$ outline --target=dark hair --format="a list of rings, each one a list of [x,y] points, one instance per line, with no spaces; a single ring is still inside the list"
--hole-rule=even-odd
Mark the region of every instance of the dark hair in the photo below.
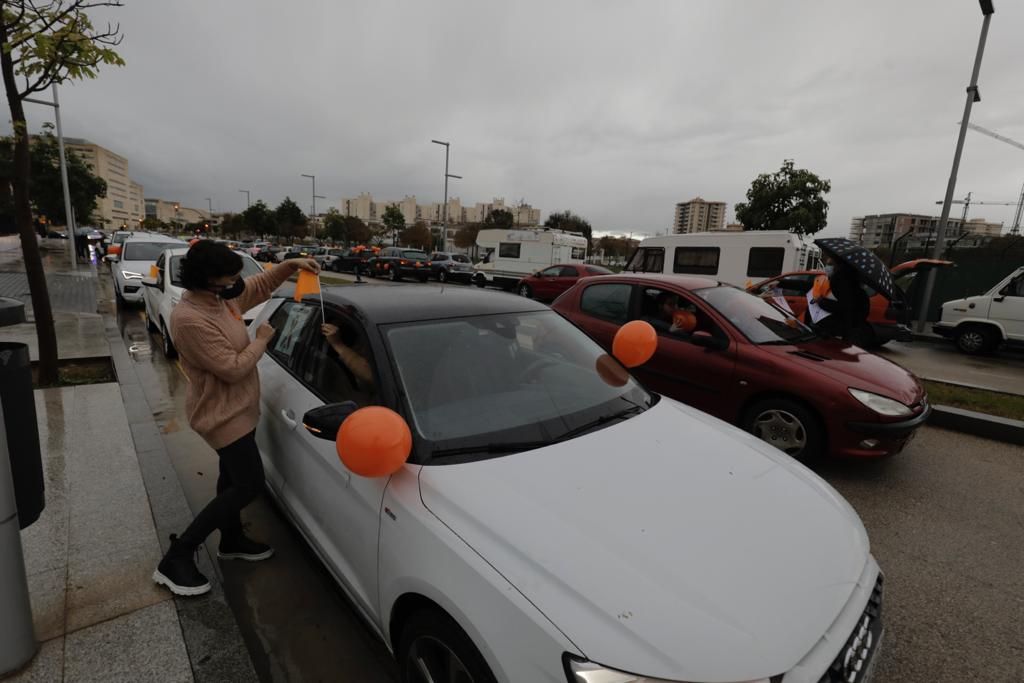
[[[678,300],[676,295],[673,292],[661,291],[656,298],[656,304],[659,308],[670,302],[676,303],[678,306]]]
[[[200,240],[193,245],[181,261],[180,280],[183,287],[188,290],[204,290],[208,288],[210,279],[219,277],[236,275],[240,273],[244,265],[242,257],[226,246],[209,240]]]

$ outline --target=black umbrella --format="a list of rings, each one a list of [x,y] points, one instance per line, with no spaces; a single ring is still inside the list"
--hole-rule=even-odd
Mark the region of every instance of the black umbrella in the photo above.
[[[815,244],[852,268],[857,272],[862,282],[892,301],[903,299],[902,293],[894,284],[891,273],[885,265],[874,253],[862,246],[846,238],[824,238],[815,240]]]

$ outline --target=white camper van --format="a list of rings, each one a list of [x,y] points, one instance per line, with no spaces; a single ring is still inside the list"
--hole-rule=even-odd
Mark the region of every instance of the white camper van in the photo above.
[[[818,269],[821,251],[808,237],[785,231],[744,231],[740,232],[713,232],[667,235],[643,240],[624,270],[630,272],[702,275],[743,288],[748,282],[773,277],[787,272]]]
[[[479,231],[476,243],[483,258],[476,264],[472,282],[481,288],[490,285],[509,289],[514,288],[523,277],[555,264],[583,263],[586,257],[587,241],[582,235],[555,230],[537,229],[523,229],[515,230],[489,229]]]

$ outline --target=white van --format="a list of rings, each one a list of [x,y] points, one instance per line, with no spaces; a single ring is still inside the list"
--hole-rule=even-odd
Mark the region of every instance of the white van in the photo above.
[[[743,288],[749,283],[789,272],[819,269],[821,250],[808,237],[786,231],[744,231],[740,232],[713,232],[682,234],[654,237],[643,240],[625,268],[627,272],[704,275]]]
[[[1006,277],[985,294],[947,302],[942,305],[940,319],[933,327],[935,333],[954,340],[959,350],[969,354],[975,354],[993,351],[1001,344],[1019,346],[1024,344],[1024,265]]]
[[[515,230],[489,229],[479,231],[476,243],[483,258],[475,267],[472,282],[481,288],[490,285],[512,290],[523,277],[556,264],[567,264],[584,263],[587,255],[587,240],[580,234],[548,229],[523,229]]]

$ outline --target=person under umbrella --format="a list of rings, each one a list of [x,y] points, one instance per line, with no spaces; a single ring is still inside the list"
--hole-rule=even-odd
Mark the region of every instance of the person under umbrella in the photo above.
[[[842,338],[852,343],[863,345],[870,339],[871,331],[866,320],[870,311],[870,299],[865,287],[872,289],[893,301],[902,299],[902,293],[894,284],[891,273],[885,265],[874,253],[846,238],[826,238],[815,240],[825,256],[831,294],[817,297],[813,300],[824,310],[832,314],[818,322],[817,328],[825,333]]]

